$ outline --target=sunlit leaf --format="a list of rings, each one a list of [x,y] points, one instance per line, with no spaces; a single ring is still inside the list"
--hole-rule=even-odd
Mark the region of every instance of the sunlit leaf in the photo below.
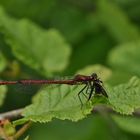
[[[139,95],[140,87],[140,79],[136,77],[132,77],[128,83],[119,85],[112,88],[108,88],[108,93],[110,105],[112,106],[114,110],[122,114],[132,114],[135,110],[136,109],[140,108],[140,93]]]
[[[86,103],[87,99],[83,96],[81,96],[82,100],[82,101],[84,105],[81,110],[81,104],[77,95],[80,90],[83,86],[77,87],[74,86],[70,87],[66,86],[68,85],[64,85],[52,89],[50,90],[48,89],[40,91],[39,95],[32,101],[34,101],[32,105],[26,107],[23,112],[23,116],[27,119],[31,120],[35,122],[48,122],[52,120],[53,118],[57,118],[63,120],[68,119],[73,121],[77,121],[83,118],[88,114],[91,112],[92,108],[91,102]]]

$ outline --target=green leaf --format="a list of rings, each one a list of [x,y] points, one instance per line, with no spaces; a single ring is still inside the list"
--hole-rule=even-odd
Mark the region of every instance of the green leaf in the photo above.
[[[14,19],[7,16],[2,9],[1,7],[0,10],[0,26],[1,32],[3,32],[5,36],[6,41],[10,46],[15,56],[24,63],[36,70],[45,75],[51,74],[55,72],[59,72],[65,69],[68,63],[69,56],[71,51],[69,46],[66,42],[62,36],[57,30],[53,29],[45,30],[38,26],[34,23],[30,21],[25,19],[19,20]]]
[[[0,105],[1,107],[3,103],[6,96],[7,88],[7,87],[3,85],[1,86],[0,87]]]
[[[120,112],[118,113],[129,115],[127,114],[132,114],[135,110],[136,109],[140,108],[140,93],[139,95],[140,87],[140,79],[136,77],[132,77],[129,82],[125,84],[121,84],[112,88],[108,88],[108,93],[109,99],[108,97],[110,104],[116,112]]]
[[[133,42],[124,44],[117,47],[112,50],[109,55],[108,62],[112,67],[118,70],[125,71],[131,73],[131,74],[140,76],[140,62],[139,64],[140,58],[140,41],[136,41],[138,42]]]
[[[53,118],[57,118],[63,120],[68,119],[73,121],[77,121],[85,117],[85,116],[91,112],[92,108],[91,102],[86,103],[87,99],[83,96],[81,94],[82,101],[84,105],[81,110],[81,104],[77,95],[80,90],[83,86],[71,86],[63,85],[51,89],[51,90],[47,88],[43,90],[41,90],[34,100],[32,105],[26,107],[23,112],[23,117],[24,115],[25,119],[31,120],[35,122],[48,122],[52,120]]]
[[[104,0],[100,0],[98,1],[99,15],[101,22],[108,30],[116,40],[118,42],[123,43],[121,42],[126,42],[135,40],[139,39],[140,35],[138,31],[138,28],[130,22],[129,18],[125,14],[115,3],[112,2],[114,1]]]
[[[130,117],[123,116],[113,115],[112,117],[113,119],[122,130],[132,133],[136,134],[140,134],[140,119],[135,117],[132,117],[128,116]]]

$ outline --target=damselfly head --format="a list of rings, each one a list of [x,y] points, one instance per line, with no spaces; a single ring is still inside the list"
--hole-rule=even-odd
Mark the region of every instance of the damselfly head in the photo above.
[[[92,80],[97,80],[98,78],[97,74],[95,73],[94,73],[90,76],[94,79]]]
[[[94,73],[91,75],[93,81],[96,81],[96,83],[101,84],[103,83],[97,75],[98,74]]]

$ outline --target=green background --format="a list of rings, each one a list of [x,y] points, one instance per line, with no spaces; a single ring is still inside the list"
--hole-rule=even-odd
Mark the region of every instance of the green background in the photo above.
[[[37,79],[60,76],[72,76],[79,71],[89,66],[97,68],[97,64],[103,65],[100,69],[104,66],[110,70],[111,75],[107,81],[110,85],[116,85],[128,81],[133,76],[140,76],[140,5],[140,0],[92,0],[39,0],[41,1],[33,0],[0,0],[0,78],[3,80],[26,79]],[[31,140],[59,140],[63,139],[74,140],[116,140],[135,140],[140,139],[140,121],[138,118],[130,117],[126,117],[122,118],[118,115],[113,117],[109,114],[98,114],[91,114],[84,119],[77,122],[54,120],[51,122],[43,124],[36,123],[26,132],[24,137],[29,135]],[[5,99],[0,111],[3,112],[23,107],[31,103],[31,98],[36,92],[37,88],[19,87],[10,86],[6,89],[0,88],[1,92],[7,92],[7,96],[1,95],[0,104],[2,104],[4,97]],[[29,94],[24,94],[24,89],[27,89]],[[21,91],[14,89],[21,89]]]

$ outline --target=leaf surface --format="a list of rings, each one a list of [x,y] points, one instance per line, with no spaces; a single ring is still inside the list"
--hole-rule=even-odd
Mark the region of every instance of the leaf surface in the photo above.
[[[108,88],[108,93],[110,105],[112,106],[114,110],[122,114],[126,114],[127,115],[132,114],[135,110],[136,109],[140,108],[140,79],[136,77],[132,77],[129,82],[125,84],[121,84],[116,86],[112,88]]]
[[[91,112],[92,108],[91,102],[86,103],[86,101],[87,101],[85,97],[81,95],[82,101],[84,105],[81,110],[81,104],[77,95],[80,90],[83,86],[77,87],[78,86],[69,87],[66,85],[61,85],[63,86],[56,87],[51,89],[51,90],[47,88],[43,90],[41,90],[39,94],[34,98],[33,102],[34,103],[29,106],[26,107],[23,112],[23,116],[27,119],[31,120],[35,122],[39,121],[40,122],[48,122],[52,120],[52,118],[57,118],[63,120],[68,119],[74,121],[78,121],[78,120],[83,118],[88,114]]]

